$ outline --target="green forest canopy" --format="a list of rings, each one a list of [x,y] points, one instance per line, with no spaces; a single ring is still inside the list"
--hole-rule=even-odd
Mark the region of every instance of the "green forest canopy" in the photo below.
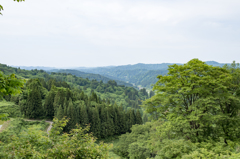
[[[168,71],[168,76],[158,76],[158,81],[154,87],[156,94],[151,98],[146,100],[143,105],[144,109],[151,114],[153,121],[142,125],[137,125],[132,127],[132,132],[121,136],[118,144],[114,148],[114,152],[123,157],[144,159],[147,158],[156,158],[158,159],[165,158],[230,158],[234,159],[240,157],[239,147],[240,129],[239,131],[240,121],[239,111],[240,109],[240,66],[234,62],[230,66],[218,67],[211,66],[197,59],[194,59],[183,65],[170,65]]]

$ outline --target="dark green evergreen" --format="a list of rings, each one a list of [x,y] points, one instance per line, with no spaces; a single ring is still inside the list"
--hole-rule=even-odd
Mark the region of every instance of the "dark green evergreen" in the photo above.
[[[143,124],[142,116],[141,115],[139,110],[137,110],[136,115],[136,124]]]
[[[51,119],[53,118],[54,114],[54,109],[53,102],[54,104],[55,93],[54,91],[50,91],[47,96],[45,100],[44,109],[46,117],[46,118]]]
[[[32,90],[29,93],[27,100],[27,104],[26,117],[35,119],[37,118],[41,118],[43,113],[42,102],[40,91],[36,88]]]
[[[64,110],[63,110],[61,105],[59,105],[59,107],[57,111],[57,116],[56,116],[60,121],[64,116]]]

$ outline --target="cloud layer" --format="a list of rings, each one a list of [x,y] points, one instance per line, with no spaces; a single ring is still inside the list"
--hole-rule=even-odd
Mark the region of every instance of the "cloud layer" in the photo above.
[[[198,58],[202,60],[215,60],[221,62],[230,62],[234,60],[240,62],[240,1],[238,0],[174,0],[168,1],[158,0],[101,0],[70,0],[66,1],[60,0],[26,0],[26,2],[20,3],[4,0],[0,3],[4,6],[3,16],[0,17],[0,32],[1,58],[0,62],[12,65],[29,65],[54,66],[58,67],[67,66],[95,66],[118,65],[138,63],[186,62],[193,58]]]

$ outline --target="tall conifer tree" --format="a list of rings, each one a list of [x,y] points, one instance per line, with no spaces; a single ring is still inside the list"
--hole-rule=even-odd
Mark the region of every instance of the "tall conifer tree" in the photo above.
[[[143,122],[139,109],[138,109],[136,113],[136,124],[141,124],[139,125],[143,124]]]
[[[94,108],[93,111],[92,115],[92,119],[91,128],[90,126],[92,133],[93,131],[94,136],[98,137],[96,138],[101,138],[101,122],[99,116],[98,108]]]
[[[44,108],[45,114],[47,118],[52,119],[54,115],[54,106],[53,106],[55,95],[54,91],[50,91],[45,100]]]
[[[88,114],[86,108],[85,104],[84,106],[83,104],[81,107],[81,113],[80,111],[81,115],[80,114],[81,118],[81,124],[84,128],[86,125],[87,124],[89,124]]]
[[[26,112],[26,116],[30,118],[37,118],[41,117],[43,113],[42,102],[40,91],[36,88],[32,90],[29,93],[27,101],[27,108],[28,108]]]
[[[57,111],[57,117],[60,121],[63,117],[64,115],[64,112],[61,105],[59,105],[59,107]]]

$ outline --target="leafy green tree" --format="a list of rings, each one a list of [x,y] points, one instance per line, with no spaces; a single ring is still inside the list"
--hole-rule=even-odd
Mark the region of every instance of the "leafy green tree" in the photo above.
[[[21,88],[23,87],[24,81],[25,80],[17,79],[15,76],[15,74],[12,74],[8,76],[4,75],[4,74],[1,70],[0,73],[0,99],[5,95],[17,94],[21,93]]]
[[[0,98],[1,100],[4,95],[9,95],[21,93],[21,89],[23,86],[25,81],[23,80],[17,79],[14,74],[12,74],[8,76],[4,75],[4,74],[1,70],[0,72]],[[0,120],[6,120],[8,115],[9,114],[5,114],[0,112]],[[0,12],[2,8],[2,6],[1,5],[0,8]],[[1,15],[1,11],[0,13]]]
[[[172,131],[172,136],[182,136],[195,142],[198,141],[203,141],[209,138],[209,137],[215,140],[219,140],[219,137],[223,137],[226,144],[228,140],[235,140],[239,138],[239,133],[238,129],[240,122],[239,116],[238,114],[240,106],[239,97],[239,85],[234,83],[234,75],[230,73],[230,71],[225,68],[215,67],[209,65],[197,59],[194,59],[183,65],[170,65],[168,71],[169,71],[167,76],[158,76],[159,79],[154,88],[157,94],[144,102],[144,107],[146,111],[156,118],[161,118],[170,122],[166,122],[166,127],[168,124],[168,129]]]

